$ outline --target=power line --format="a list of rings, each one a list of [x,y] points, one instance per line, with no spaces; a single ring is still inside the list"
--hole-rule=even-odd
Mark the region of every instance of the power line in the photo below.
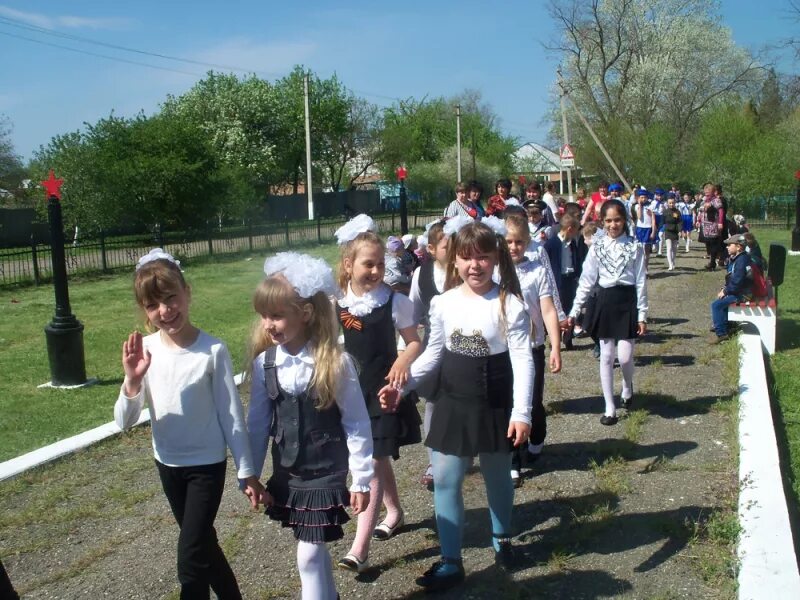
[[[0,30],[0,35],[24,40],[76,53],[88,55],[105,59],[140,66],[192,76],[202,76],[202,74],[151,64],[93,52],[44,41]]]
[[[281,76],[281,73],[261,71],[228,65],[200,61],[104,42],[94,39],[67,33],[55,31],[42,27],[33,25],[8,17],[0,16],[0,24],[18,28],[40,34],[104,47],[125,52],[129,52],[151,57],[211,68],[265,76]],[[75,52],[136,65],[144,66],[186,74],[202,76],[198,74],[145,63],[141,63],[107,55],[93,53],[73,48],[50,43],[16,34],[0,31],[0,34]],[[366,96],[392,101],[401,101],[401,98],[378,94],[362,90],[351,89],[350,91]]]

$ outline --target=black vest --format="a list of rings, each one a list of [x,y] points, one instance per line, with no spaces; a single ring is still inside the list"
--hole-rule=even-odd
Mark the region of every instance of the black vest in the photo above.
[[[397,357],[397,345],[392,315],[393,291],[385,305],[375,309],[366,316],[354,318],[359,324],[354,324],[348,310],[339,307],[339,319],[342,326],[346,351],[354,357],[359,367],[359,381],[367,406],[370,417],[380,416],[383,412],[377,397],[377,391],[387,383],[385,379]]]
[[[306,391],[298,395],[291,395],[282,390],[278,383],[275,361],[276,347],[271,347],[265,353],[265,383],[268,396],[274,404],[272,428],[273,444],[273,457],[277,458],[280,465],[295,472],[342,471],[348,468],[348,451],[346,443],[346,435],[341,424],[341,414],[336,404],[325,410],[315,408],[315,399]]]
[[[426,312],[430,307],[431,301],[433,297],[442,294],[436,287],[434,279],[434,260],[427,260],[420,268],[419,280],[420,298],[426,308]]]

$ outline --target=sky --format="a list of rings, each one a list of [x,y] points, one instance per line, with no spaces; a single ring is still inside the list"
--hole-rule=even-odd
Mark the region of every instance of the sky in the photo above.
[[[181,95],[213,67],[165,59],[84,42],[78,38],[204,63],[235,67],[273,81],[287,74],[298,63],[326,78],[335,73],[353,92],[385,107],[399,98],[451,96],[467,88],[478,89],[499,116],[502,129],[522,142],[545,142],[549,128],[546,118],[555,78],[556,61],[542,45],[551,38],[553,24],[546,9],[547,0],[408,0],[392,3],[379,0],[240,1],[138,0],[134,2],[109,2],[105,0],[0,0],[0,114],[9,118],[15,150],[25,161],[56,134],[74,131],[113,112],[119,116],[132,116],[141,111],[151,115],[168,94]],[[737,43],[755,51],[797,33],[800,23],[790,17],[789,0],[720,0],[721,14]],[[786,57],[779,64],[784,71],[798,68]]]

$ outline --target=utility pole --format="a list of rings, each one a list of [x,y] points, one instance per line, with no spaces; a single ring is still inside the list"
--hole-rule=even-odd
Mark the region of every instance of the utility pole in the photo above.
[[[461,108],[460,104],[455,107],[457,130],[457,181],[460,182],[462,181],[461,148]]]
[[[308,208],[308,220],[314,220],[314,210],[312,186],[312,170],[311,147],[310,119],[309,102],[309,75],[307,72],[304,78],[304,99],[305,121],[306,160],[307,181],[306,188]]]
[[[564,145],[569,146],[569,139],[566,116],[565,103],[564,99],[563,86],[562,87],[562,93],[560,97],[560,103],[562,122]],[[568,198],[571,203],[573,200],[573,190],[571,168],[567,167]],[[559,68],[558,74],[559,76],[559,81],[561,84],[561,73]]]
[[[608,162],[628,191],[632,191],[632,188],[615,163],[580,110],[571,98],[568,93],[561,77],[560,68],[559,71],[559,86],[561,87],[562,99],[567,98],[576,112],[579,118]]]
[[[472,179],[473,181],[477,179],[476,170],[476,150],[475,133],[474,126],[471,132],[472,152]]]

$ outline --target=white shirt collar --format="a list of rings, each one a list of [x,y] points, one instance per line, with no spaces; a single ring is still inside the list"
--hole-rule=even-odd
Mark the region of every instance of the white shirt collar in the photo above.
[[[368,315],[375,309],[386,304],[391,295],[391,288],[384,284],[359,296],[354,293],[349,283],[346,295],[338,301],[340,306],[347,309],[353,316],[360,317]]]
[[[294,364],[303,363],[312,367],[314,366],[314,360],[311,346],[309,341],[296,355],[289,354],[281,345],[277,346],[275,360],[276,367],[287,367]]]

